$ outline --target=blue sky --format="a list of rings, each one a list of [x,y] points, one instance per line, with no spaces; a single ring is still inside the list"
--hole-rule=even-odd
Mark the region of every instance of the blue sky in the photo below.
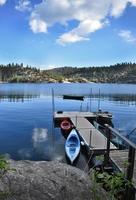
[[[136,25],[135,21],[136,17],[136,0],[61,0],[4,0],[0,0],[0,64],[6,64],[12,62],[22,63],[41,68],[48,68],[64,66],[97,66],[108,65],[123,62],[136,62]]]

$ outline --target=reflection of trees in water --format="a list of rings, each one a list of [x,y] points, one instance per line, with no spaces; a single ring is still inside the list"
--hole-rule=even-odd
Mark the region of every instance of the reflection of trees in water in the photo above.
[[[112,95],[114,96],[109,97],[109,100],[111,100],[119,102],[131,104],[136,105],[136,95],[130,95],[132,94],[128,95],[130,94],[123,95],[125,94],[121,95],[123,94],[115,94],[117,95]]]
[[[8,100],[10,102],[24,102],[24,100],[29,100],[37,98],[39,98],[39,95],[25,94],[0,94],[0,101],[3,101]]]
[[[136,94],[99,94],[101,95],[97,94],[95,94],[91,96],[93,97],[91,98],[99,98],[104,100],[105,99],[110,101],[114,101],[120,103],[132,105],[136,105]]]

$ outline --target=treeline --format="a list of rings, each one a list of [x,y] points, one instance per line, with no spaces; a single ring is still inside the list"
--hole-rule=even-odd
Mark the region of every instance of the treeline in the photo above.
[[[19,64],[17,64],[11,63],[13,64],[4,65],[0,65],[0,82],[9,82],[13,83],[20,82],[38,82],[52,82],[56,81],[51,78],[50,77],[46,71],[42,71],[39,69],[26,65],[24,68],[23,63]]]
[[[95,67],[81,67],[83,68],[75,67],[67,67],[57,68],[49,70],[42,70],[29,66],[23,66],[23,63],[19,64],[17,64],[11,63],[13,64],[4,65],[0,65],[0,81],[3,82],[63,82],[67,81],[72,82],[94,82],[99,83],[97,82],[106,83],[136,83],[136,63],[122,63],[114,65],[109,66]]]
[[[121,63],[116,65],[97,67],[84,67],[82,68],[74,67],[75,68],[69,67],[58,68],[51,70],[50,71],[53,77],[53,74],[61,76],[68,80],[78,81],[79,82],[83,80],[84,81],[94,82],[111,83],[136,83],[136,63]]]
[[[32,72],[36,74],[39,73],[39,70],[35,68],[32,68],[29,66],[24,67],[23,64],[24,63],[18,64],[17,64],[11,63],[13,64],[4,65],[0,65],[0,81],[3,82],[29,82],[29,76],[30,76]]]

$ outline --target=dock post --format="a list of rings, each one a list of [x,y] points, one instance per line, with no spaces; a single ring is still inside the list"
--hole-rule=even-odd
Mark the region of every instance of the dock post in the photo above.
[[[130,182],[132,180],[133,176],[134,167],[135,157],[135,149],[133,147],[129,146],[128,161],[127,176],[127,178]]]
[[[82,112],[82,104],[81,102],[80,108],[80,112]]]
[[[90,111],[89,110],[88,101],[87,103],[86,112]]]
[[[91,87],[90,96],[90,113],[92,110],[92,98],[91,100],[92,96],[92,89]]]
[[[98,99],[99,97],[98,102],[98,113],[100,109],[100,104],[101,92],[99,87],[99,95]]]
[[[108,164],[109,163],[110,153],[110,144],[111,132],[108,125],[106,123],[106,128],[107,142],[106,152],[105,159],[105,164]]]
[[[54,95],[54,91],[52,87],[52,146],[53,144],[52,149],[52,155],[53,153],[52,157],[54,155],[54,151],[55,141],[55,137],[54,133],[55,135],[54,126],[54,118],[55,106]]]
[[[90,130],[90,134],[89,143],[90,148],[91,146],[91,142],[92,134],[92,130]]]
[[[134,166],[135,158],[135,149],[131,146],[129,146],[128,159],[128,163],[127,172],[126,176],[127,180],[131,182],[133,177]],[[130,200],[135,200],[135,191],[133,190],[128,186],[126,188],[125,200],[132,199]]]
[[[52,87],[52,107],[53,119],[54,117],[55,106],[54,97],[54,91]]]

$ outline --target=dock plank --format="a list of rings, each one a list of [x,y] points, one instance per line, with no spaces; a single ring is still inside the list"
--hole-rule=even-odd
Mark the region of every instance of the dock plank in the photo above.
[[[105,150],[107,145],[107,138],[98,130],[89,122],[86,118],[78,116],[79,117],[70,117],[70,118],[72,122],[75,126],[81,136],[85,141],[87,145],[88,145],[92,148],[96,150]],[[116,149],[115,144],[114,146],[111,142],[110,147],[112,149]]]

